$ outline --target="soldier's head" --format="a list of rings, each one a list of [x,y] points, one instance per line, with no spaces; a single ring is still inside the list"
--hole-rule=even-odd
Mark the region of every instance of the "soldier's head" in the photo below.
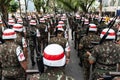
[[[107,28],[103,29],[100,35],[100,38],[104,38],[102,37],[106,35],[106,32],[108,32],[108,33],[105,39],[106,40],[115,40],[116,38],[116,32],[112,29]],[[109,30],[110,31],[108,31],[108,30]]]
[[[13,26],[13,30],[16,32],[22,32],[23,30],[23,25],[19,24],[14,24]]]
[[[14,19],[9,19],[8,22],[9,27],[12,28],[15,23]]]
[[[20,18],[18,18],[17,21],[18,24],[23,24],[23,20]]]
[[[60,25],[58,25],[57,28],[56,33],[57,31],[57,37],[63,37],[64,35],[64,30],[62,26]]]
[[[3,31],[2,39],[7,40],[12,40],[16,39],[17,36],[16,35],[15,31],[12,29],[7,29]]]
[[[45,47],[47,48],[44,49],[43,56],[44,56],[43,59],[44,64],[51,67],[61,67],[65,65],[65,57],[64,50],[62,46],[58,44],[51,44]]]
[[[29,24],[34,27],[36,27],[36,23],[37,24],[35,20],[30,20],[30,23]]]
[[[92,24],[89,24],[87,28],[86,35],[91,34],[97,34],[97,26],[95,24],[91,23]]]
[[[44,18],[40,18],[40,23],[45,23],[45,19]]]
[[[65,26],[65,23],[63,21],[59,21],[58,24],[58,25]]]

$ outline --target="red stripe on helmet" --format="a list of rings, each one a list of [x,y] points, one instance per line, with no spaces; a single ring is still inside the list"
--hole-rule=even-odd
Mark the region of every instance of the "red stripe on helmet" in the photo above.
[[[112,33],[107,34],[111,36],[115,36],[115,35],[114,31],[113,33]],[[102,32],[101,34],[105,35],[106,33],[107,32]]]
[[[4,36],[8,36],[16,34],[14,33],[16,32],[11,32],[9,33],[3,33]]]
[[[90,26],[90,28],[96,28],[96,26]]]
[[[44,52],[44,58],[46,58],[48,60],[59,60],[63,58],[64,56],[64,52],[58,55],[50,55]]]

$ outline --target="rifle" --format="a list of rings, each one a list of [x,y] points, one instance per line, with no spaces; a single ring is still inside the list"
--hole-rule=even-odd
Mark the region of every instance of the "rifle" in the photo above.
[[[2,19],[3,22],[7,28],[10,28],[8,24],[4,18],[1,12],[0,15]]]
[[[102,78],[105,80],[114,80],[112,79],[119,76],[120,78],[120,72],[109,72],[109,73],[103,76]]]
[[[89,80],[92,80],[92,74],[94,65],[92,63],[90,66],[90,71]],[[95,47],[94,46],[99,44],[99,42],[95,42],[91,41],[92,46],[93,45],[91,48]]]
[[[109,31],[114,24],[117,18],[116,16],[108,25],[108,29],[109,28],[105,34],[100,41],[99,44],[103,44],[102,43],[105,39],[109,33]]]

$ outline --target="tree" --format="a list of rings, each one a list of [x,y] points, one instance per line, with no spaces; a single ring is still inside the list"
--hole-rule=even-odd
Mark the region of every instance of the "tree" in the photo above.
[[[16,12],[19,7],[18,3],[17,2],[13,0],[13,1],[10,2],[9,12],[13,12],[12,13]]]
[[[87,13],[90,7],[93,3],[95,0],[56,0],[60,2],[65,6],[63,6],[65,10],[75,11],[73,12],[75,12],[79,10],[80,7],[82,11],[86,13]]]
[[[78,2],[75,0],[56,0],[58,5],[58,7],[59,7],[66,11],[71,11],[75,12],[78,11],[79,7]]]
[[[94,2],[96,1],[94,0],[78,0],[79,5],[80,7],[83,11],[83,12],[87,13],[89,9],[93,3]]]
[[[44,14],[48,9],[53,8],[54,11],[60,9],[64,11],[67,11],[72,12],[70,11],[75,12],[77,12],[80,8],[83,12],[87,13],[89,9],[95,0],[33,0],[34,4],[36,8],[37,12],[41,12],[40,11],[42,7]],[[53,4],[54,5],[50,5],[51,1]]]
[[[3,17],[7,22],[8,16],[8,10],[10,6],[10,1],[13,1],[11,0],[0,0],[0,11],[3,15]]]

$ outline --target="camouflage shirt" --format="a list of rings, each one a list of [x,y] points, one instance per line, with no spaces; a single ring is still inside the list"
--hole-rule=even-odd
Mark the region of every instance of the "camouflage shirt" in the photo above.
[[[35,41],[37,32],[36,34],[36,27],[30,26],[32,27],[28,27],[27,29],[27,33],[26,36],[28,38],[29,42],[29,46],[35,46]]]
[[[120,63],[120,46],[119,45],[114,43],[115,42],[109,41],[105,42],[103,44],[99,45],[97,45],[97,46],[93,48],[91,54],[92,52],[92,56],[96,62],[95,67],[94,73],[95,75],[99,75],[99,76],[104,74],[110,71],[116,71],[117,67],[116,66],[117,63]]]
[[[39,80],[74,80],[72,77],[65,75],[64,68],[48,68],[46,71],[46,72],[41,75]]]
[[[13,42],[5,42],[4,44],[0,45],[0,61],[2,68],[2,75],[6,77],[11,77],[15,78],[16,77],[20,77],[22,74],[22,77],[25,73],[24,69],[22,68],[19,61],[18,62],[18,58],[16,54],[16,48],[19,46],[15,44],[17,43]]]
[[[45,37],[45,39],[47,35],[48,37],[48,32],[47,25],[42,23],[43,24],[38,24],[37,27],[42,37],[46,36]]]
[[[16,43],[22,47],[22,36],[20,34],[16,34],[17,36],[16,40],[15,38]]]
[[[84,46],[83,47],[83,49],[91,49],[93,47],[92,42],[99,42],[100,41],[100,37],[98,35],[92,34],[87,35],[89,36],[84,36],[80,41],[80,45]]]
[[[34,74],[31,78],[32,80],[36,79],[34,80],[75,80],[73,77],[69,76],[68,77],[65,73],[65,71],[63,67],[59,68],[54,68],[48,67],[44,73],[43,72],[41,76],[40,76],[36,74]]]
[[[54,37],[50,39],[49,44],[55,43],[59,44],[64,48],[65,48],[67,41],[67,39],[63,37],[59,38],[58,37]]]

